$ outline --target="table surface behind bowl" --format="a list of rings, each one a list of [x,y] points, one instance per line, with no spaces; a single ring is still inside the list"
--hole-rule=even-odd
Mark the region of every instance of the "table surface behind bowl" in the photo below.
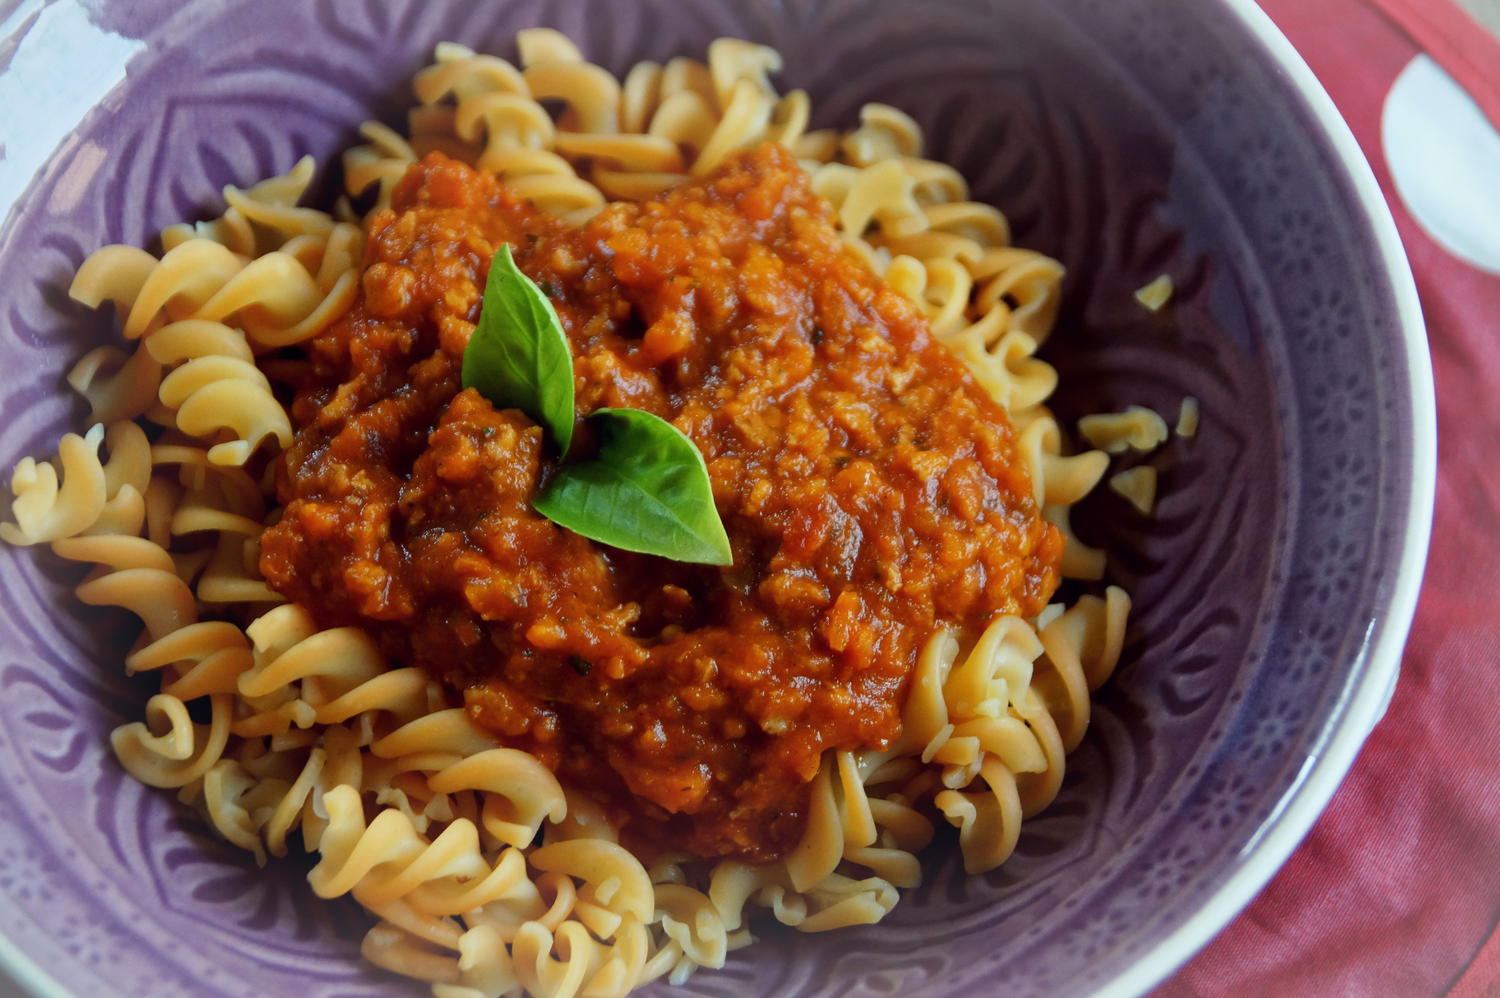
[[[1490,607],[1500,569],[1500,473],[1493,460],[1493,442],[1500,437],[1500,409],[1491,401],[1500,382],[1500,343],[1494,336],[1494,316],[1500,313],[1500,258],[1491,239],[1487,268],[1454,252],[1444,241],[1464,228],[1467,218],[1443,218],[1449,204],[1461,215],[1500,214],[1500,190],[1493,171],[1467,172],[1477,156],[1500,151],[1500,0],[1458,0],[1491,34],[1481,31],[1440,0],[1260,0],[1338,102],[1372,164],[1396,218],[1419,288],[1432,347],[1439,419],[1438,489],[1431,557],[1394,699],[1338,793],[1308,839],[1247,910],[1198,956],[1158,989],[1153,998],[1216,998],[1247,994],[1351,994],[1493,998],[1500,989],[1500,846],[1500,740],[1489,707],[1500,694],[1500,625]],[[1399,79],[1433,125],[1433,176],[1396,176],[1386,153],[1399,139],[1388,110]],[[1468,96],[1489,112],[1486,122]]]

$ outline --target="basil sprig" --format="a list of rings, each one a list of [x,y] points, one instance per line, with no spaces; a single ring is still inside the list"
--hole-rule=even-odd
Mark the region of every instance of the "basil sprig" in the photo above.
[[[597,431],[597,450],[592,458],[560,465],[546,488],[533,499],[533,508],[550,520],[585,537],[617,548],[688,562],[721,565],[733,563],[729,541],[715,505],[705,461],[693,442],[667,421],[642,410],[605,408],[588,416]],[[476,390],[498,407],[519,409],[545,429],[565,459],[571,443],[575,402],[571,350],[555,311],[542,291],[515,266],[509,247],[504,245],[493,259],[478,324],[462,359],[462,385]]]
[[[462,358],[461,380],[464,388],[473,388],[499,408],[517,408],[549,432],[561,455],[568,454],[574,426],[574,389],[572,359],[569,344],[553,306],[539,288],[516,267],[508,245],[503,245],[492,261],[484,293],[479,321]]]
[[[642,410],[605,408],[595,411],[588,420],[597,425],[599,447],[593,459],[562,466],[532,505],[550,520],[596,541],[627,550],[668,557],[681,561],[728,566],[732,560],[728,538],[716,509],[704,460],[690,439],[665,420]]]

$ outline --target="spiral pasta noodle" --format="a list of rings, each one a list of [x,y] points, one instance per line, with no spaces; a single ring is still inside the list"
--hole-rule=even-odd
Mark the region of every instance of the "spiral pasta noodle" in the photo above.
[[[260,531],[277,516],[270,462],[294,437],[277,389],[307,363],[294,350],[332,324],[358,296],[365,237],[352,204],[379,211],[411,163],[436,150],[502,177],[512,193],[569,222],[585,220],[610,200],[646,200],[760,142],[781,142],[797,156],[848,248],[907,300],[1011,418],[1038,507],[1064,533],[1063,575],[1102,580],[1106,557],[1072,533],[1069,510],[1100,483],[1113,452],[1159,445],[1166,427],[1146,409],[1088,418],[1081,431],[1096,448],[1072,454],[1047,404],[1058,372],[1038,355],[1057,318],[1064,269],[1055,260],[1013,245],[1006,215],[972,199],[960,173],[923,155],[923,130],[898,108],[868,103],[852,131],[809,131],[809,95],[773,88],[782,57],[769,47],[720,38],[701,61],[640,62],[618,81],[554,30],[521,31],[518,65],[447,42],[412,82],[416,101],[403,131],[368,121],[343,162],[348,198],[335,214],[299,205],[315,172],[311,158],[246,190],[228,186],[221,217],[164,230],[160,257],[129,246],[104,246],[83,260],[69,292],[86,307],[113,305],[120,341],[86,353],[67,378],[91,408],[92,429],[61,437],[54,461],[20,460],[11,477],[14,523],[0,524],[0,540],[50,545],[57,556],[92,567],[76,592],[85,604],[121,606],[139,616],[145,631],[124,666],[160,679],[142,717],[111,734],[114,752],[131,776],[190,800],[225,839],[265,862],[300,842],[318,858],[308,880],[319,897],[353,896],[377,918],[361,949],[371,963],[430,983],[438,998],[515,995],[604,998],[659,978],[678,983],[748,943],[751,908],[805,933],[878,922],[922,876],[918,856],[947,824],[971,874],[995,869],[1014,850],[1023,820],[1050,804],[1090,717],[1090,693],[1107,679],[1120,657],[1130,597],[1114,585],[1028,620],[1002,615],[977,635],[941,628],[927,638],[910,679],[898,742],[881,751],[826,751],[812,783],[807,828],[791,853],[767,865],[661,856],[649,868],[625,847],[599,805],[563,785],[537,757],[502,744],[423,670],[390,662],[358,627],[320,627],[309,611],[272,591],[258,573]]]

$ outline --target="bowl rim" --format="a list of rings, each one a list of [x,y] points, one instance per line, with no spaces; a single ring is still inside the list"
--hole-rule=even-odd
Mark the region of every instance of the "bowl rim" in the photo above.
[[[6,935],[0,932],[0,986],[12,982],[21,988],[24,993],[37,998],[73,998],[58,981],[45,971],[23,950]]]
[[[1235,20],[1277,67],[1318,126],[1366,218],[1395,306],[1408,378],[1411,458],[1405,528],[1387,609],[1368,651],[1365,673],[1335,708],[1342,711],[1320,752],[1309,758],[1241,858],[1238,868],[1192,913],[1116,977],[1093,991],[1094,998],[1132,998],[1154,988],[1205,946],[1255,898],[1305,838],[1347,774],[1361,748],[1391,700],[1422,583],[1431,530],[1436,478],[1436,426],[1434,386],[1424,323],[1412,273],[1388,203],[1365,156],[1345,119],[1301,55],[1255,0],[1218,0],[1220,9]],[[64,986],[6,934],[0,933],[0,986],[10,980],[35,998],[73,998]]]
[[[1255,0],[1219,0],[1220,8],[1238,20],[1251,39],[1277,65],[1324,135],[1367,221],[1396,308],[1410,393],[1410,487],[1405,510],[1406,521],[1390,597],[1372,643],[1366,639],[1367,667],[1354,688],[1343,691],[1342,716],[1334,724],[1321,751],[1310,756],[1242,856],[1239,866],[1194,912],[1118,976],[1095,990],[1092,998],[1132,998],[1150,990],[1188,961],[1245,909],[1289,859],[1326,808],[1392,698],[1423,580],[1432,526],[1437,460],[1435,393],[1426,329],[1412,272],[1388,202],[1360,145],[1328,92],[1287,37]]]

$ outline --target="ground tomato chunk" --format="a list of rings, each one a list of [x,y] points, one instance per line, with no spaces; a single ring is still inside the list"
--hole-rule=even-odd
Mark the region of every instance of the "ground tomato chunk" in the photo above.
[[[496,179],[434,154],[412,168],[372,224],[361,299],[347,316],[311,345],[312,372],[292,406],[298,434],[279,471],[284,517],[263,536],[262,570],[272,585],[328,625],[359,624],[399,663],[419,665],[460,691],[475,719],[605,804],[631,843],[762,861],[785,853],[802,831],[809,782],[826,750],[885,747],[897,735],[905,688],[920,647],[940,623],[976,631],[1001,612],[1037,613],[1056,586],[1060,535],[1039,517],[1007,418],[912,310],[843,248],[824,205],[784,149],[768,146],[739,155],[713,175],[643,204],[612,203],[582,227],[567,228],[516,201]],[[702,450],[735,557],[730,568],[694,566],[602,547],[537,516],[528,501],[558,459],[531,421],[459,388],[461,354],[476,323],[488,264],[502,242],[555,304],[574,350],[578,415],[606,406],[643,408],[673,422]],[[590,446],[581,422],[575,452]]]

